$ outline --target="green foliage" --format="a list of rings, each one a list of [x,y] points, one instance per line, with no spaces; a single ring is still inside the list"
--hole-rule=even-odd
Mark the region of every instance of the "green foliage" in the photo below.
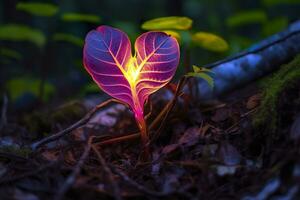
[[[236,27],[251,24],[261,24],[266,22],[267,20],[267,16],[265,12],[261,10],[250,10],[246,11],[240,12],[227,18],[226,23],[229,27]]]
[[[175,38],[176,38],[179,43],[181,40],[180,32],[179,34],[177,31],[169,30],[163,30],[161,31],[169,35],[170,35]]]
[[[190,18],[186,17],[172,16],[168,17],[165,17],[157,18],[144,22],[141,27],[146,30],[161,30],[170,29],[183,30],[187,30],[191,28],[193,22]]]
[[[47,3],[33,2],[20,2],[16,5],[16,9],[19,10],[26,12],[33,15],[39,16],[48,17],[52,16],[56,14],[58,10],[58,8],[56,5]]]
[[[29,131],[29,132],[34,133],[42,133],[45,135],[51,131],[51,127],[55,124],[70,124],[70,123],[80,119],[87,111],[82,102],[76,101],[72,101],[70,102],[62,105],[54,110],[47,111],[43,111],[37,110],[27,114],[22,117],[22,122]]]
[[[28,158],[28,157],[32,152],[32,150],[30,148],[26,147],[21,147],[21,148],[17,146],[3,146],[1,147],[0,148],[0,152],[8,153],[22,157],[27,158]]]
[[[95,23],[99,23],[101,20],[99,16],[90,14],[76,13],[71,12],[69,13],[64,13],[61,18],[63,21],[70,22],[84,22]]]
[[[53,36],[53,40],[56,41],[61,41],[70,43],[80,47],[83,47],[84,41],[84,40],[78,37],[71,34],[65,33],[55,33]]]
[[[266,6],[273,6],[285,4],[289,5],[294,4],[300,4],[300,0],[262,0],[262,3]]]
[[[34,95],[35,96],[39,96],[40,90],[41,80],[37,79],[29,78],[16,78],[9,80],[6,84],[6,89],[8,90],[9,94],[13,101],[17,100],[20,97],[26,93],[29,93]],[[49,83],[46,82],[44,86],[44,93],[43,100],[46,101],[54,94],[55,90],[54,86]]]
[[[12,49],[7,48],[3,47],[1,48],[0,49],[0,56],[2,56],[17,60],[18,60],[22,59],[22,55],[18,52]]]
[[[97,94],[102,90],[100,90],[98,85],[94,83],[90,83],[86,84],[82,89],[81,88],[80,95],[85,96],[89,94]]]
[[[78,120],[83,116],[86,112],[87,111],[85,107],[81,102],[77,101],[72,101],[59,107],[51,113],[50,118],[52,122],[53,123],[57,122],[62,123],[67,123],[71,121]]]
[[[193,71],[195,72],[188,72],[186,76],[192,77],[196,77],[204,79],[209,85],[212,89],[214,86],[214,81],[210,74],[208,73],[213,73],[212,71],[206,68],[202,67],[200,67],[193,65]]]
[[[192,40],[193,44],[195,44],[207,50],[217,52],[222,52],[227,51],[229,47],[227,42],[222,38],[221,37],[211,33],[205,32],[198,32],[192,35]]]
[[[6,24],[8,25],[4,25],[0,26],[0,40],[17,41],[26,41],[31,42],[40,47],[44,46],[46,39],[44,34],[40,31],[24,25],[12,24]]]
[[[280,31],[281,31],[288,26],[288,19],[285,17],[280,17],[269,21],[265,23],[263,27],[263,31],[264,35],[268,36],[276,33]]]
[[[299,83],[300,77],[300,54],[295,59],[288,64],[281,67],[279,71],[274,74],[270,77],[263,80],[262,84],[263,92],[263,98],[257,114],[256,115],[253,122],[256,127],[265,126],[272,132],[276,131],[277,126],[278,122],[278,118],[277,107],[279,99],[283,91],[293,86],[297,83]]]

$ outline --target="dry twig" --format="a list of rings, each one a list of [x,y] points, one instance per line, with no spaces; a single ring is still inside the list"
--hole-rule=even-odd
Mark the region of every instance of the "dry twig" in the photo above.
[[[79,160],[77,164],[70,175],[68,177],[64,183],[54,199],[57,200],[62,200],[65,194],[74,183],[76,179],[76,178],[80,172],[81,169],[84,163],[90,152],[91,147],[92,143],[93,137],[90,137],[85,147],[84,151]]]
[[[117,183],[114,180],[113,174],[112,173],[105,160],[98,149],[93,145],[92,144],[92,148],[98,158],[99,161],[111,185],[114,197],[116,200],[120,200],[122,199],[121,195],[120,190]]]
[[[110,99],[100,104],[95,107],[90,111],[81,119],[72,125],[65,129],[59,132],[34,143],[31,145],[31,149],[34,151],[38,149],[41,146],[48,143],[56,140],[66,135],[72,131],[87,123],[98,111],[109,104],[113,102],[115,102],[119,103],[119,101],[114,99]]]

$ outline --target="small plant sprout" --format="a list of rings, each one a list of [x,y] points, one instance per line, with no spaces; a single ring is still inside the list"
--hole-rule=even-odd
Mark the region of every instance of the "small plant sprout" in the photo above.
[[[89,32],[86,37],[83,53],[83,61],[86,69],[93,79],[102,90],[114,98],[128,105],[134,113],[135,118],[141,133],[141,138],[145,153],[148,154],[148,148],[149,138],[147,128],[144,117],[144,104],[150,95],[167,84],[171,80],[174,75],[179,62],[180,53],[178,43],[176,39],[162,32],[147,32],[141,35],[137,38],[134,46],[135,50],[134,57],[132,54],[130,41],[127,35],[118,29],[107,26],[100,26],[96,29]]]

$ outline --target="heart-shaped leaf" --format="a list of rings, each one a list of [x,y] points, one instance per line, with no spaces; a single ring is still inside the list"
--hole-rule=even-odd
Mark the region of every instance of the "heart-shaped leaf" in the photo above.
[[[176,39],[162,32],[147,32],[138,37],[135,43],[135,57],[131,53],[131,44],[126,34],[119,30],[108,26],[101,26],[94,30],[90,31],[86,36],[83,55],[84,65],[86,69],[101,89],[111,96],[129,105],[135,114],[135,117],[138,123],[143,119],[143,106],[149,95],[156,91],[168,83],[172,78],[179,62],[179,47]]]

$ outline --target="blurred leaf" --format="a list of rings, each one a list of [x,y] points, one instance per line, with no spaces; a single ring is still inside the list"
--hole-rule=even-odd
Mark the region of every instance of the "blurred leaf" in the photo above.
[[[46,39],[44,34],[40,31],[24,25],[12,24],[6,24],[8,25],[4,25],[0,26],[0,40],[17,41],[26,41],[31,42],[40,47],[44,46]]]
[[[261,10],[250,10],[248,11],[244,11],[231,16],[228,18],[227,18],[226,22],[229,27],[234,27],[251,24],[259,24],[263,23],[267,21],[267,16],[265,12]]]
[[[204,72],[213,73],[210,69],[203,67],[199,67],[195,65],[192,66],[194,72],[196,73],[200,73]]]
[[[186,17],[172,16],[170,17],[165,17],[157,18],[144,22],[141,27],[146,30],[160,30],[169,29],[186,30],[191,28],[193,22],[190,18]]]
[[[181,41],[181,37],[179,33],[177,31],[169,30],[164,30],[161,32],[167,33],[165,34],[170,35],[175,38],[176,38],[179,43]]]
[[[299,4],[300,2],[300,0],[262,0],[263,5],[268,6],[274,6],[284,4],[290,5],[293,4]]]
[[[0,48],[0,55],[3,56],[17,60],[20,60],[22,57],[22,55],[18,52],[12,49],[6,48]]]
[[[76,13],[64,13],[61,18],[63,21],[70,22],[84,22],[95,23],[99,23],[101,20],[99,16],[90,14]]]
[[[222,38],[221,37],[211,33],[205,32],[198,32],[192,35],[192,40],[193,44],[195,44],[205,49],[216,52],[220,52],[227,51],[229,47],[226,41]]]
[[[285,17],[279,17],[281,18],[277,18],[269,21],[264,24],[263,29],[263,34],[266,36],[268,36],[278,32],[281,31],[288,26],[288,19]]]
[[[100,90],[98,85],[94,83],[89,83],[87,84],[81,89],[80,94],[83,96],[90,94],[97,94],[102,90]]]
[[[25,94],[31,94],[35,96],[38,96],[40,91],[40,86],[41,80],[32,78],[17,78],[9,80],[6,84],[6,89],[8,90],[9,94],[13,101],[17,100],[20,97]],[[43,100],[47,101],[50,97],[54,94],[55,90],[54,86],[49,83],[45,82],[44,89],[44,95]]]
[[[70,43],[80,47],[82,47],[84,43],[84,40],[78,37],[71,34],[65,33],[55,33],[53,36],[53,40],[56,41],[61,41]]]
[[[190,72],[185,75],[191,77],[196,77],[204,79],[209,85],[212,89],[214,86],[214,82],[213,78],[207,73],[214,73],[211,70],[206,68],[200,67],[193,65],[193,68],[194,72]]]
[[[58,10],[58,8],[56,5],[47,3],[31,2],[20,2],[16,5],[16,9],[19,10],[26,12],[33,15],[40,16],[48,17],[52,16],[56,14]]]

